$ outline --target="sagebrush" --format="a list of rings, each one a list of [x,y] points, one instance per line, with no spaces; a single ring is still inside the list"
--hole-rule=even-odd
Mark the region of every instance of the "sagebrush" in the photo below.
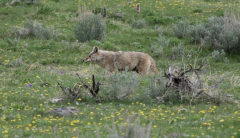
[[[132,23],[132,27],[137,29],[141,29],[146,27],[147,26],[146,23],[145,19],[142,19],[135,21]]]
[[[141,80],[137,74],[135,72],[131,73],[125,71],[121,73],[117,72],[109,76],[109,80],[107,84],[106,85],[102,85],[101,90],[102,99],[107,100],[122,100],[126,98],[130,98],[138,89],[139,83],[140,85]]]
[[[235,51],[240,49],[240,17],[237,15],[233,13],[229,14],[227,14],[226,13],[224,17],[210,17],[207,22],[199,25],[191,26],[189,28],[189,35],[191,39],[191,43],[200,43],[203,39],[206,44],[211,46],[214,50],[222,49],[228,53],[229,54]]]
[[[153,56],[158,57],[163,55],[163,49],[168,47],[170,42],[170,40],[165,38],[166,37],[160,34],[158,38],[158,41],[156,43],[152,43],[151,46],[151,51],[153,54]]]
[[[219,52],[218,50],[214,50],[212,53],[212,58],[217,62],[224,61],[226,54],[224,50],[223,49]]]
[[[76,39],[81,42],[85,42],[91,40],[103,40],[106,36],[106,24],[101,14],[96,14],[98,15],[92,14],[91,13],[87,15],[80,15],[79,20],[76,24],[74,28],[74,31]]]
[[[187,31],[189,24],[189,23],[185,21],[181,21],[176,24],[174,24],[172,25],[174,36],[175,36],[179,38],[182,38],[186,36],[187,35]]]
[[[13,28],[12,33],[15,37],[19,38],[30,37],[34,37],[42,39],[48,39],[46,40],[53,39],[57,39],[60,33],[59,32],[59,31],[54,29],[54,27],[44,26],[36,20],[32,20],[28,19],[24,22],[24,26],[23,28],[19,28],[15,27]]]

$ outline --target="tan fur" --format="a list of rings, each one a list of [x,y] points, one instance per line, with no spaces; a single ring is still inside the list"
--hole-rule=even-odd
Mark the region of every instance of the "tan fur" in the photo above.
[[[107,71],[112,72],[114,72],[116,68],[119,71],[124,71],[127,66],[129,70],[130,71],[135,71],[140,74],[143,75],[147,75],[149,72],[150,71],[155,74],[158,74],[158,72],[156,64],[153,58],[147,54],[146,53],[138,52],[127,52],[119,51],[117,52],[100,50],[99,51],[97,47],[94,47],[93,50],[86,59],[82,60],[85,62],[90,62],[90,61],[97,64],[102,67],[104,67]]]
[[[136,11],[139,15],[140,12],[140,4],[137,4]]]

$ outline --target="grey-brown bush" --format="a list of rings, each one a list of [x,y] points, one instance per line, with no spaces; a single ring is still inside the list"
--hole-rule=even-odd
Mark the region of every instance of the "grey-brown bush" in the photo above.
[[[101,40],[105,38],[106,36],[106,24],[103,19],[101,15],[101,14],[96,15],[94,14],[89,14],[87,15],[80,15],[79,20],[76,24],[74,28],[74,31],[76,39],[81,42],[85,42],[91,40]]]

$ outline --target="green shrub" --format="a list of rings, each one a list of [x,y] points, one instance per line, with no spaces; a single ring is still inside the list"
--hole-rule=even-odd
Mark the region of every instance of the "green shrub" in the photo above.
[[[9,63],[8,66],[14,67],[18,67],[24,64],[23,59],[22,61],[22,57],[18,58]]]
[[[7,40],[7,41],[9,45],[16,46],[18,44],[19,40],[20,39],[14,38],[14,40],[11,40],[9,37]]]
[[[227,15],[229,16],[221,17],[213,17],[209,18],[207,22],[200,25],[192,26],[189,27],[189,30],[188,35],[189,33],[191,43],[200,43],[203,39],[206,44],[210,45],[214,49],[222,49],[229,54],[232,52],[240,49],[240,18],[234,15]]]
[[[102,94],[102,99],[107,100],[123,100],[123,99],[131,97],[130,95],[132,95],[138,90],[138,86],[139,86],[141,80],[138,75],[137,76],[135,72],[129,73],[126,71],[128,70],[126,67],[126,70],[120,73],[118,72],[115,73],[110,75],[109,78],[109,83],[108,81],[107,85],[101,86],[104,87],[100,89],[102,90],[101,96]]]
[[[80,15],[79,20],[76,24],[74,28],[74,31],[76,39],[80,41],[78,42],[85,42],[91,40],[101,40],[105,38],[106,36],[106,24],[102,18],[103,17],[99,14],[97,15],[91,14],[87,14],[89,15]]]
[[[170,40],[168,40],[164,37],[166,36],[159,35],[158,40],[159,41],[155,44],[151,44],[151,51],[153,54],[153,56],[158,57],[162,56],[163,54],[163,48],[165,48],[169,46],[169,44]]]
[[[146,27],[147,26],[146,23],[145,19],[142,19],[135,21],[132,23],[132,27],[137,29],[141,29]]]
[[[224,18],[220,17],[221,18],[217,17],[210,17],[208,20],[208,22],[204,24],[205,29],[206,31],[205,30],[205,35],[203,39],[208,43],[212,45],[217,41],[219,40],[219,34],[221,34],[224,28]]]
[[[174,34],[174,36],[179,37],[177,38],[182,38],[186,36],[188,27],[189,25],[189,23],[185,21],[181,21],[176,24],[173,24],[172,26]]]
[[[194,26],[195,25],[189,26],[188,30],[188,34],[190,37],[190,43],[193,44],[193,43],[200,44],[202,39],[205,37],[207,29],[206,31],[206,29],[204,25],[202,24],[198,25]]]
[[[146,96],[144,97],[148,97],[154,99],[159,96],[163,96],[163,95],[167,90],[166,85],[165,87],[166,83],[166,82],[163,78],[160,82],[159,78],[153,77],[151,79],[150,77],[150,82],[151,82],[149,86],[149,91],[148,95],[147,92],[146,94],[147,90],[144,95]]]
[[[164,47],[168,47],[169,45],[170,40],[168,40],[164,37],[166,36],[159,35],[158,40],[158,44]]]
[[[224,50],[222,49],[220,53],[218,50],[214,50],[211,55],[212,55],[212,57],[216,62],[220,62],[225,60],[225,58],[226,54]]]
[[[42,24],[37,22],[38,21],[34,20],[36,21],[30,20],[27,19],[24,24],[24,27],[22,28],[16,28],[14,27],[12,31],[12,32],[15,36],[16,37],[20,37],[20,38],[33,36],[41,39],[57,39],[59,35],[59,32],[56,30],[54,30],[54,27],[42,26]]]
[[[48,39],[52,38],[51,29],[50,27],[43,27],[40,23],[36,23],[33,29],[33,33],[35,37],[36,36],[38,38],[43,38]]]
[[[175,59],[176,58],[183,55],[184,53],[183,44],[181,43],[179,43],[178,46],[174,46],[172,49],[172,55]]]
[[[232,51],[239,50],[240,48],[240,25],[239,23],[239,28],[233,28],[220,33],[218,37],[220,38],[213,43],[213,47],[217,49],[221,49],[225,50],[228,54],[232,52]]]
[[[151,44],[151,52],[152,52],[154,57],[159,57],[163,55],[163,47],[160,45],[155,44]]]

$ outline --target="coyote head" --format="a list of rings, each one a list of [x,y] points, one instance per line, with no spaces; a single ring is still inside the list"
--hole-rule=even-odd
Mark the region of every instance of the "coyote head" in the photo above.
[[[97,61],[98,51],[98,47],[94,46],[96,47],[94,47],[92,52],[90,52],[89,56],[82,61],[86,63],[92,61]]]

